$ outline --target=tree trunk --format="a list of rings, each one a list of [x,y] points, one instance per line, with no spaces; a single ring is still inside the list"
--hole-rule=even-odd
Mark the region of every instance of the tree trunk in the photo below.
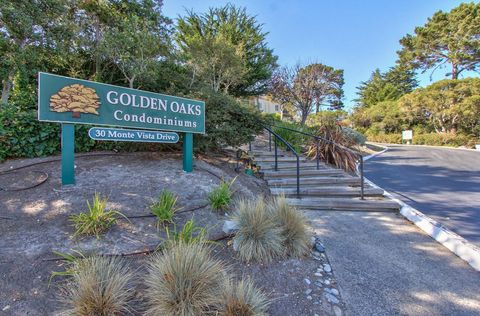
[[[301,123],[300,123],[302,127],[305,125],[308,115],[308,113],[306,113],[303,111],[302,110],[301,119]]]
[[[452,79],[456,80],[457,78],[458,80],[458,65],[456,63],[452,63]]]
[[[7,103],[8,101],[8,100],[12,86],[12,77],[11,75],[7,75],[9,76],[3,80],[2,83],[2,92],[1,96],[0,103]]]

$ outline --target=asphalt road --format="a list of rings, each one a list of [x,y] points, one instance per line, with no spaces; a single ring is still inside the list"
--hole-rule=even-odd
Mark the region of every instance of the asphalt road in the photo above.
[[[389,150],[365,162],[365,173],[367,178],[402,200],[478,246],[480,246],[480,152],[445,148],[413,146],[388,145]]]

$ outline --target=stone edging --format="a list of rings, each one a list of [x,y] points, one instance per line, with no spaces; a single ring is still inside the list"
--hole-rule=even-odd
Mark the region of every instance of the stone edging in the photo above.
[[[476,270],[480,272],[480,248],[469,242],[465,239],[416,209],[396,198],[390,193],[369,180],[365,178],[366,182],[373,186],[384,190],[384,195],[401,205],[400,214],[413,223],[427,234],[466,262]],[[388,147],[383,146],[385,149],[380,152],[364,157],[364,161],[372,158],[388,150]]]

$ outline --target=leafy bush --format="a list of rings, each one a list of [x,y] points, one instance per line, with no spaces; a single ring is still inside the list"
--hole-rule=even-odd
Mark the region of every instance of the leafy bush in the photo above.
[[[402,143],[402,138],[401,134],[386,134],[380,133],[382,134],[367,134],[367,137],[368,141],[382,143],[389,143],[398,144]]]
[[[65,286],[64,293],[62,300],[67,307],[63,314],[68,315],[120,315],[127,314],[132,312],[129,303],[133,295],[133,289],[130,284],[133,275],[129,268],[119,259],[115,257],[104,257],[94,256],[75,261],[72,275],[73,279]]]
[[[88,212],[72,215],[70,217],[70,221],[72,221],[75,229],[74,236],[85,235],[95,235],[98,239],[100,234],[107,230],[117,222],[117,214],[126,218],[123,214],[115,210],[106,211],[106,205],[108,201],[106,197],[101,198],[99,194],[95,193],[92,203],[92,206],[88,200],[87,202]]]
[[[222,179],[221,183],[208,194],[207,198],[211,207],[215,210],[226,210],[230,204],[234,193],[232,186],[236,178],[234,178],[231,182],[227,182]]]
[[[358,131],[355,130],[348,127],[342,127],[342,131],[346,137],[347,137],[351,139],[358,145],[365,145],[366,139],[366,138],[363,134]]]
[[[312,133],[312,131],[309,127],[303,126],[303,127],[295,123],[283,122],[277,122],[272,130],[293,146],[293,147],[297,153],[302,153],[306,144],[312,139],[310,136],[303,135],[298,133],[284,128],[288,128],[308,133]],[[288,149],[283,143],[279,141],[278,144],[279,148]]]
[[[460,134],[448,133],[428,133],[426,134],[421,134],[415,135],[414,133],[413,140],[413,144],[426,145],[448,146],[457,147],[461,146],[474,147],[475,143],[480,141],[473,136],[469,136]]]
[[[295,257],[300,257],[305,255],[309,250],[309,246],[310,238],[305,220],[301,213],[296,209],[288,204],[284,196],[276,197],[269,205],[268,204],[270,212],[280,228],[281,228],[286,252],[288,254]]]
[[[248,262],[251,261],[270,262],[273,258],[284,254],[284,238],[282,231],[274,217],[267,211],[267,207],[262,196],[254,200],[248,200],[242,199],[237,202],[234,213],[231,219],[238,224],[238,230],[233,239],[234,247],[236,247],[241,259]]]
[[[223,308],[221,315],[228,316],[266,316],[268,307],[270,303],[268,299],[264,293],[255,287],[254,283],[248,278],[235,283],[231,280],[227,280],[223,294],[223,300],[225,305]]]
[[[158,200],[149,207],[151,211],[157,218],[157,226],[164,223],[172,223],[174,214],[181,209],[175,205],[178,198],[171,192],[165,189],[163,189],[160,194]]]
[[[199,149],[203,150],[214,149],[224,146],[229,146],[236,147],[247,143],[254,140],[255,135],[259,134],[263,129],[264,121],[258,109],[252,106],[243,105],[230,96],[220,93],[209,92],[195,96],[199,99],[205,100],[206,106],[206,135],[195,135],[196,138],[195,143]]]
[[[148,305],[145,315],[168,315],[189,316],[204,315],[212,312],[220,307],[225,279],[224,265],[218,260],[211,258],[210,251],[204,243],[194,243],[188,244],[180,242],[168,249],[164,250],[161,254],[157,254],[148,262],[145,297]]]

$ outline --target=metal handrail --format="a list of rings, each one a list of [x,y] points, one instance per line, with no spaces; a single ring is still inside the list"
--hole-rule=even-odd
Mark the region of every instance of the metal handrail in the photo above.
[[[291,144],[289,143],[279,135],[272,130],[271,128],[264,126],[264,127],[269,133],[269,151],[272,151],[271,145],[271,141],[272,135],[276,137],[274,138],[275,160],[275,171],[278,171],[278,148],[277,139],[284,143],[287,148],[296,156],[296,167],[297,189],[297,197],[301,196],[300,195],[300,157]]]
[[[319,157],[320,159],[319,150],[319,142],[320,140],[334,145],[342,149],[351,153],[356,156],[359,160],[359,167],[357,170],[357,176],[358,174],[358,169],[360,170],[361,186],[361,199],[364,200],[364,165],[363,156],[357,152],[354,151],[349,148],[335,142],[331,140],[309,133],[303,131],[297,130],[291,128],[280,126],[272,125],[272,127],[279,128],[302,134],[306,136],[313,137],[317,142],[316,153],[317,171],[319,168]]]

